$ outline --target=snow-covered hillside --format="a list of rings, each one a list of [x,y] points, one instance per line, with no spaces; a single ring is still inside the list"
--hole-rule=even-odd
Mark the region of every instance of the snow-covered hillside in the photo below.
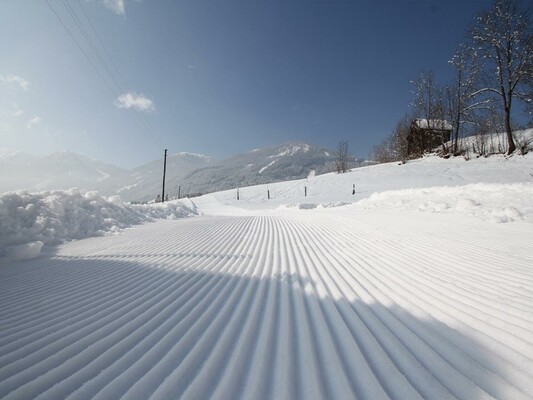
[[[241,188],[238,201],[234,190],[209,194],[183,203],[173,202],[133,210],[117,198],[103,199],[95,194],[61,193],[10,195],[12,204],[0,203],[0,218],[20,227],[14,231],[32,232],[36,213],[57,221],[84,221],[84,215],[92,213],[118,221],[117,215],[159,214],[160,219],[109,235],[73,241],[48,248],[40,257],[25,261],[3,260],[0,265],[0,398],[240,399],[531,399],[533,395],[533,211],[533,156],[507,158],[499,156],[469,160],[429,157],[402,165],[390,164],[359,168],[345,174],[310,175],[307,179]],[[186,212],[174,214],[177,219],[164,218],[172,207]],[[103,218],[103,226],[120,226]],[[77,210],[81,218],[66,218]]]
[[[128,179],[124,180],[115,192],[127,201],[147,201],[155,199],[156,195],[161,193],[162,182],[163,160],[161,159],[143,165],[132,170]],[[191,171],[211,165],[214,161],[211,157],[201,154],[182,152],[167,156],[167,175],[166,180],[168,197],[177,197],[177,188],[173,183],[176,181],[181,182]]]
[[[201,154],[182,152],[168,156],[167,162],[166,186],[169,197],[177,197],[180,185],[182,196],[215,191],[260,183],[273,182],[305,177],[312,170],[321,173],[333,170],[333,152],[306,143],[289,143],[283,145],[260,149],[237,155],[224,160],[215,161],[211,157]],[[105,196],[119,194],[124,201],[151,201],[161,191],[163,163],[162,159],[147,163],[129,171],[106,164],[75,153],[61,152],[46,156],[33,156],[28,154],[3,152],[0,155],[0,192],[23,189],[31,191],[48,190],[64,190],[75,187],[83,191],[96,191]]]
[[[318,176],[311,174],[305,179],[239,188],[239,201],[236,189],[213,193],[196,198],[151,205],[127,205],[118,195],[107,199],[94,192],[83,194],[78,190],[44,192],[33,194],[25,191],[0,195],[0,255],[15,251],[7,247],[41,241],[46,245],[58,244],[65,240],[77,239],[117,231],[121,228],[149,220],[153,217],[172,218],[199,213],[206,215],[237,215],[302,209],[306,210],[339,207],[355,209],[373,209],[411,211],[474,216],[494,222],[533,221],[533,154],[509,158],[501,155],[467,161],[463,158],[447,159],[431,156],[403,164],[391,163],[358,168],[344,174],[329,173]],[[173,159],[173,165],[181,161]]]
[[[187,153],[180,153],[169,158],[167,162],[167,169],[166,188],[170,198],[177,197],[178,193],[183,196],[214,192],[220,190],[269,182],[275,182],[304,177],[308,175],[311,169],[321,173],[333,170],[334,152],[304,143],[289,143],[283,145],[260,149],[255,149],[247,153],[239,154],[224,160],[216,161],[206,156]],[[116,192],[124,199],[130,201],[144,201],[151,200],[161,191],[162,160],[153,162],[135,169],[131,175],[131,179]]]
[[[319,147],[303,143],[289,143],[284,145],[260,149],[255,149],[249,152],[237,155],[207,167],[193,171],[182,179],[169,179],[170,188],[180,184],[187,191],[184,193],[208,193],[231,188],[235,188],[269,182],[276,182],[305,177],[313,170],[317,173],[333,171],[334,156],[333,152]]]
[[[498,155],[486,158],[481,157],[467,161],[461,157],[446,160],[436,156],[428,156],[422,159],[412,160],[405,164],[391,163],[358,168],[344,174],[333,173],[273,184],[239,188],[239,201],[236,201],[236,190],[218,192],[193,200],[204,213],[232,212],[238,206],[237,212],[283,208],[311,208],[350,205],[359,208],[375,208],[403,210],[422,210],[435,213],[460,213],[466,215],[476,215],[493,220],[520,220],[524,218],[533,221],[533,203],[532,199],[533,177],[533,153],[525,156],[509,157]]]
[[[0,158],[0,193],[10,191],[21,190],[38,191],[45,190],[68,189],[76,187],[83,191],[98,190],[101,194],[110,195],[115,193],[117,183],[129,177],[128,171],[79,154],[65,151],[43,156],[37,156],[19,152],[11,153],[5,152]]]

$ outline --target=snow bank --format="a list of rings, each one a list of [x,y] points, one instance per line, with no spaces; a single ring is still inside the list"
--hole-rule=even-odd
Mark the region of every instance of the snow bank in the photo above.
[[[14,260],[19,260],[30,259],[35,257],[39,255],[42,248],[44,244],[40,241],[36,241],[28,243],[14,246],[7,247],[6,252],[7,257]]]
[[[488,133],[484,135],[476,135],[467,137],[460,139],[460,145],[467,153],[471,152],[479,154],[504,154],[508,146],[507,134],[503,131],[498,133]],[[516,155],[520,154],[522,148],[526,153],[533,150],[533,129],[529,129],[512,132],[517,150]],[[448,148],[452,146],[452,141],[450,140],[447,144]]]
[[[435,213],[452,213],[480,217],[488,221],[501,223],[525,220],[533,221],[533,184],[529,183],[497,184],[484,184],[480,183],[453,187],[433,187],[421,189],[407,189],[381,192],[372,194],[369,198],[360,201],[354,205],[364,209],[396,209],[409,211],[416,210]]]
[[[314,203],[305,203],[287,204],[283,204],[276,209],[281,210],[292,209],[307,210],[320,209],[327,208],[340,207],[348,205],[353,203],[341,201],[337,202],[319,203],[318,204]]]
[[[26,191],[11,192],[0,195],[0,257],[5,256],[14,259],[26,259],[35,257],[39,254],[43,245],[55,245],[67,240],[77,239],[117,232],[126,227],[159,218],[174,219],[196,214],[196,210],[178,201],[149,205],[132,205],[124,203],[119,196],[113,196],[108,199],[101,196],[96,192],[81,193],[77,188],[65,191],[50,191],[38,193],[30,193]]]

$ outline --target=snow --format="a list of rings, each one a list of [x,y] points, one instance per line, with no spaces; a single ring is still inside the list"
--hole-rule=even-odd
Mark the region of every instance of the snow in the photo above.
[[[527,220],[533,223],[533,183],[497,184],[480,184],[451,187],[433,187],[422,189],[408,189],[375,193],[368,198],[360,201],[356,205],[364,209],[377,208],[410,211],[416,210],[435,213],[450,213],[477,217],[489,221],[502,223]]]
[[[268,164],[264,167],[261,168],[258,173],[260,174],[270,167],[271,166],[275,164],[278,160],[276,160],[278,159],[274,160]]]
[[[524,218],[531,218],[531,209],[527,207],[530,186],[533,182],[533,153],[524,156],[505,157],[501,155],[472,159],[468,161],[461,157],[446,159],[434,156],[428,156],[422,159],[410,161],[403,165],[392,163],[356,168],[345,174],[334,173],[319,175],[306,179],[239,188],[240,200],[236,202],[236,190],[230,190],[209,194],[193,200],[204,215],[219,215],[223,213],[230,215],[256,210],[262,212],[284,206],[302,203],[325,204],[342,202],[353,203],[369,198],[372,194],[398,190],[423,189],[443,187],[439,201],[446,204],[446,190],[450,191],[448,196],[454,196],[461,192],[462,197],[469,197],[468,190],[476,192],[470,195],[478,199],[484,192],[468,185],[482,184],[501,185],[493,195],[494,201],[490,203],[483,202],[477,214],[468,209],[462,212],[453,205],[454,199],[450,197],[447,201],[451,204],[447,212],[453,208],[455,213],[474,217],[485,218],[500,205],[514,204],[515,193],[511,192],[506,196],[506,184],[520,184],[516,190],[525,190],[521,196],[523,202],[517,205]],[[410,203],[414,210],[430,198],[421,190],[411,192],[413,197],[409,203],[402,206],[404,211]],[[386,204],[382,201],[380,208],[392,208],[391,204]],[[354,183],[356,187],[356,194],[352,195]],[[267,200],[267,188],[271,198]],[[455,187],[466,187],[462,189],[452,189]],[[305,197],[305,187],[307,187],[307,197]],[[492,187],[484,190],[490,192]],[[483,212],[485,206],[490,208]]]
[[[445,120],[431,119],[429,121],[426,119],[416,119],[416,124],[419,128],[426,129],[428,128],[428,126],[432,129],[450,130],[451,131],[452,130],[452,126],[449,122]]]
[[[306,144],[301,144],[303,145],[291,145],[287,146],[278,153],[267,158],[277,158],[285,156],[291,156],[295,154],[301,150],[304,153],[309,151],[310,147],[310,146]]]
[[[43,245],[56,245],[65,241],[118,232],[127,227],[157,218],[175,219],[195,214],[194,207],[178,201],[149,205],[131,205],[123,203],[119,196],[113,196],[107,199],[94,192],[81,193],[76,188],[66,191],[52,191],[37,193],[29,193],[24,191],[7,193],[0,196],[0,254],[15,259],[29,258],[38,256]]]
[[[469,154],[477,154],[481,153],[489,155],[492,154],[503,153],[508,146],[508,142],[506,133],[491,133],[493,132],[482,135],[472,136],[460,139],[459,144],[462,149]],[[533,152],[533,129],[525,129],[527,130],[514,131],[513,134],[515,144],[520,150],[521,146]],[[453,145],[451,141],[446,144],[450,147]]]
[[[96,171],[100,174],[101,174],[101,177],[97,178],[97,181],[100,182],[101,182],[109,178],[111,175],[101,170],[97,169]]]
[[[176,153],[176,155],[185,156],[189,156],[203,159],[207,160],[211,160],[211,157],[203,154],[198,153],[186,152],[178,152],[180,153]]]
[[[214,193],[189,200],[140,206],[125,205],[117,195],[106,199],[93,192],[10,193],[0,197],[1,239],[10,246],[11,259],[0,262],[0,398],[249,399],[445,399],[531,399],[533,395],[533,201],[533,156],[518,157],[492,157],[467,160],[429,157],[402,165],[385,164],[276,184],[264,185],[241,188],[239,201],[234,190]],[[49,237],[59,243],[37,258],[25,259],[47,242],[42,230],[54,228],[64,233],[74,226],[68,235]],[[64,242],[100,230],[110,233],[117,226],[117,233]],[[41,216],[43,226],[31,230]]]
[[[117,190],[117,193],[121,193],[121,192],[129,190],[135,187],[141,183],[142,182],[136,182],[136,183],[122,187]]]
[[[30,259],[38,256],[44,244],[40,241],[31,242],[19,245],[11,246],[7,247],[6,253],[7,257],[13,260],[21,260]]]
[[[162,159],[158,159],[131,170],[125,170],[72,152],[60,152],[44,156],[36,156],[22,153],[0,152],[0,193],[24,189],[32,192],[46,190],[63,190],[78,186],[82,192],[94,190],[105,196],[119,194],[124,200],[137,202],[153,200],[160,191],[162,168]],[[167,158],[167,183],[173,195],[177,195],[177,188],[193,188],[195,193],[206,193],[229,188],[266,182],[280,181],[287,177],[303,177],[310,166],[320,172],[330,171],[332,167],[320,148],[303,143],[292,143],[260,149],[243,154],[239,154],[217,162],[210,157],[198,153],[180,152]],[[266,166],[274,158],[279,160],[276,165],[265,170],[258,174],[259,169]],[[292,157],[278,157],[272,156],[292,150],[296,151]],[[243,165],[251,165],[244,170]]]

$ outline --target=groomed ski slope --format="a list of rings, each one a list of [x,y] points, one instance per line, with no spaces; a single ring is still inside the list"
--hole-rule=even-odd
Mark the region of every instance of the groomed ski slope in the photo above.
[[[99,398],[269,399],[446,399],[527,399],[533,397],[533,225],[528,221],[497,222],[475,215],[349,206],[329,207],[307,207],[304,199],[287,197],[285,206],[262,207],[232,200],[223,193],[192,200],[202,216],[148,223],[112,236],[83,239],[51,248],[37,259],[0,263],[0,398],[17,399]]]

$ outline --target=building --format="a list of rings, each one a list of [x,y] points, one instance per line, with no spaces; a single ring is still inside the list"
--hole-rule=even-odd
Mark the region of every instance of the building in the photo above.
[[[448,122],[444,120],[432,119],[414,119],[411,125],[407,138],[407,152],[410,157],[418,157],[426,152],[430,152],[437,147],[449,141],[452,130],[452,125]]]

